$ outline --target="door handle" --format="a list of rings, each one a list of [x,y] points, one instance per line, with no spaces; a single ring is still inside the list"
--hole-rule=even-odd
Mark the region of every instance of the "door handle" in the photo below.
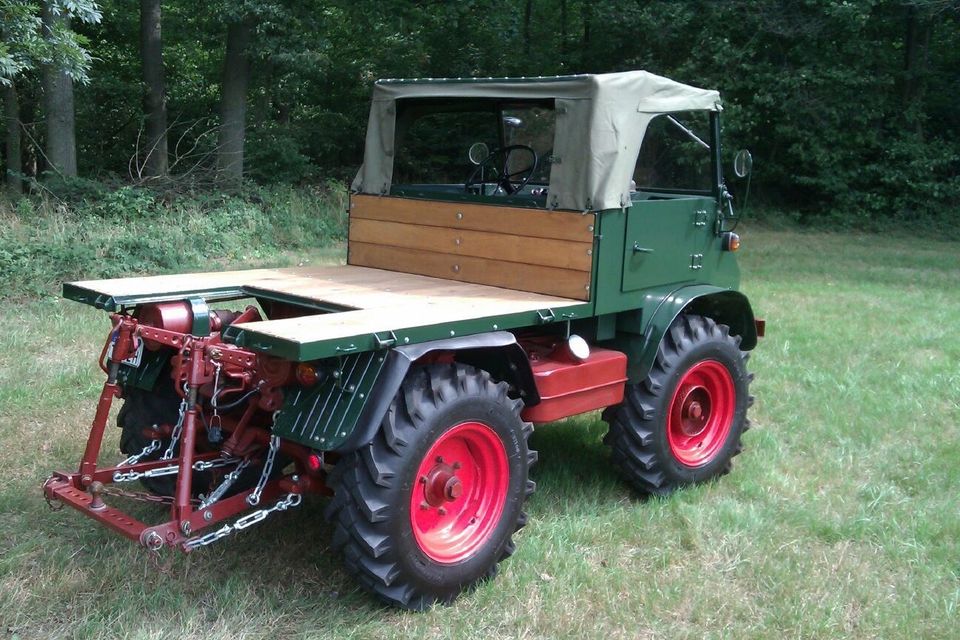
[[[638,241],[634,241],[632,249],[634,253],[652,253],[655,251],[650,248],[641,247]]]

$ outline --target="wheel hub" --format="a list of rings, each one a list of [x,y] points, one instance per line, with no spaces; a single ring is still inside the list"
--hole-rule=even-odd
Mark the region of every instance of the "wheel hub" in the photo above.
[[[431,507],[441,507],[444,503],[454,501],[462,495],[463,489],[463,483],[456,475],[456,469],[460,467],[460,463],[456,463],[452,466],[439,461],[430,471],[427,475],[421,477],[421,482],[424,486],[424,500]]]
[[[706,427],[711,415],[711,402],[709,390],[701,386],[689,386],[680,391],[679,399],[680,403],[680,429],[687,436],[692,437],[701,434]]]
[[[428,450],[419,466],[411,497],[410,517],[415,540],[424,554],[437,562],[446,563],[460,562],[474,554],[492,535],[498,524],[506,502],[510,476],[508,459],[500,436],[488,425],[478,422],[464,422],[449,429],[438,438]]]
[[[730,373],[724,365],[714,360],[706,360],[695,364],[681,376],[671,401],[667,418],[667,437],[672,455],[680,463],[689,467],[699,467],[710,463],[723,448],[732,425],[736,402],[736,392]]]

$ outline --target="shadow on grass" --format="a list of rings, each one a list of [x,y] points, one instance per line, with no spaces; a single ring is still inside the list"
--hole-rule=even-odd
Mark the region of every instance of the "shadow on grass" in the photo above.
[[[313,616],[329,616],[332,610],[357,620],[390,610],[368,595],[341,569],[340,558],[329,549],[333,530],[323,517],[326,499],[310,496],[299,509],[270,517],[268,521],[194,553],[166,552],[163,561],[170,563],[166,571],[158,571],[138,545],[118,537],[68,508],[55,513],[39,513],[39,498],[33,492],[14,501],[27,515],[34,529],[45,532],[45,550],[32,555],[32,561],[78,570],[94,583],[136,582],[113,607],[176,608],[178,603],[214,598],[212,605],[228,606],[228,598],[238,598],[280,615],[294,606],[310,621]],[[539,487],[527,503],[529,513],[541,522],[584,514],[604,513],[618,503],[638,498],[610,466],[608,449],[601,441],[607,427],[595,414],[539,427],[529,445],[541,456],[531,475]],[[166,507],[114,499],[117,506],[148,522],[162,521],[167,516]]]

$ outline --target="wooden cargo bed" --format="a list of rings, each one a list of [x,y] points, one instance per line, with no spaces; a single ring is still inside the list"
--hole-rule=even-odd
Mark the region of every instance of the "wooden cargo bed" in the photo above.
[[[557,318],[589,316],[589,304],[583,301],[387,270],[348,265],[344,266],[265,269],[75,282],[64,285],[65,297],[111,310],[152,302],[200,296],[208,302],[246,297],[260,297],[303,304],[317,309],[317,314],[295,318],[248,323],[230,328],[225,335],[239,344],[289,359],[306,360],[371,349],[394,342],[398,344],[532,325]]]

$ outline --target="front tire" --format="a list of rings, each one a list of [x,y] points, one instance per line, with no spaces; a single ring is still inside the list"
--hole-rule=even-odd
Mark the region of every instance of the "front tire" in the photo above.
[[[729,335],[729,327],[704,316],[683,314],[676,319],[662,339],[655,361],[646,379],[639,384],[628,385],[623,403],[605,410],[603,418],[610,424],[605,442],[611,446],[613,463],[636,489],[644,494],[665,495],[680,487],[708,480],[730,472],[733,457],[742,451],[741,436],[750,426],[745,414],[752,401],[748,388],[753,376],[746,371],[747,353],[739,351],[740,337]]]
[[[405,380],[372,442],[341,458],[329,479],[336,492],[325,513],[334,525],[333,548],[342,553],[346,568],[365,588],[392,605],[420,611],[438,602],[447,603],[496,573],[498,563],[513,553],[512,534],[526,523],[522,505],[535,486],[528,478],[528,468],[537,458],[526,446],[532,426],[519,418],[522,401],[509,398],[507,383],[493,381],[488,373],[461,365],[434,365],[412,371]]]

